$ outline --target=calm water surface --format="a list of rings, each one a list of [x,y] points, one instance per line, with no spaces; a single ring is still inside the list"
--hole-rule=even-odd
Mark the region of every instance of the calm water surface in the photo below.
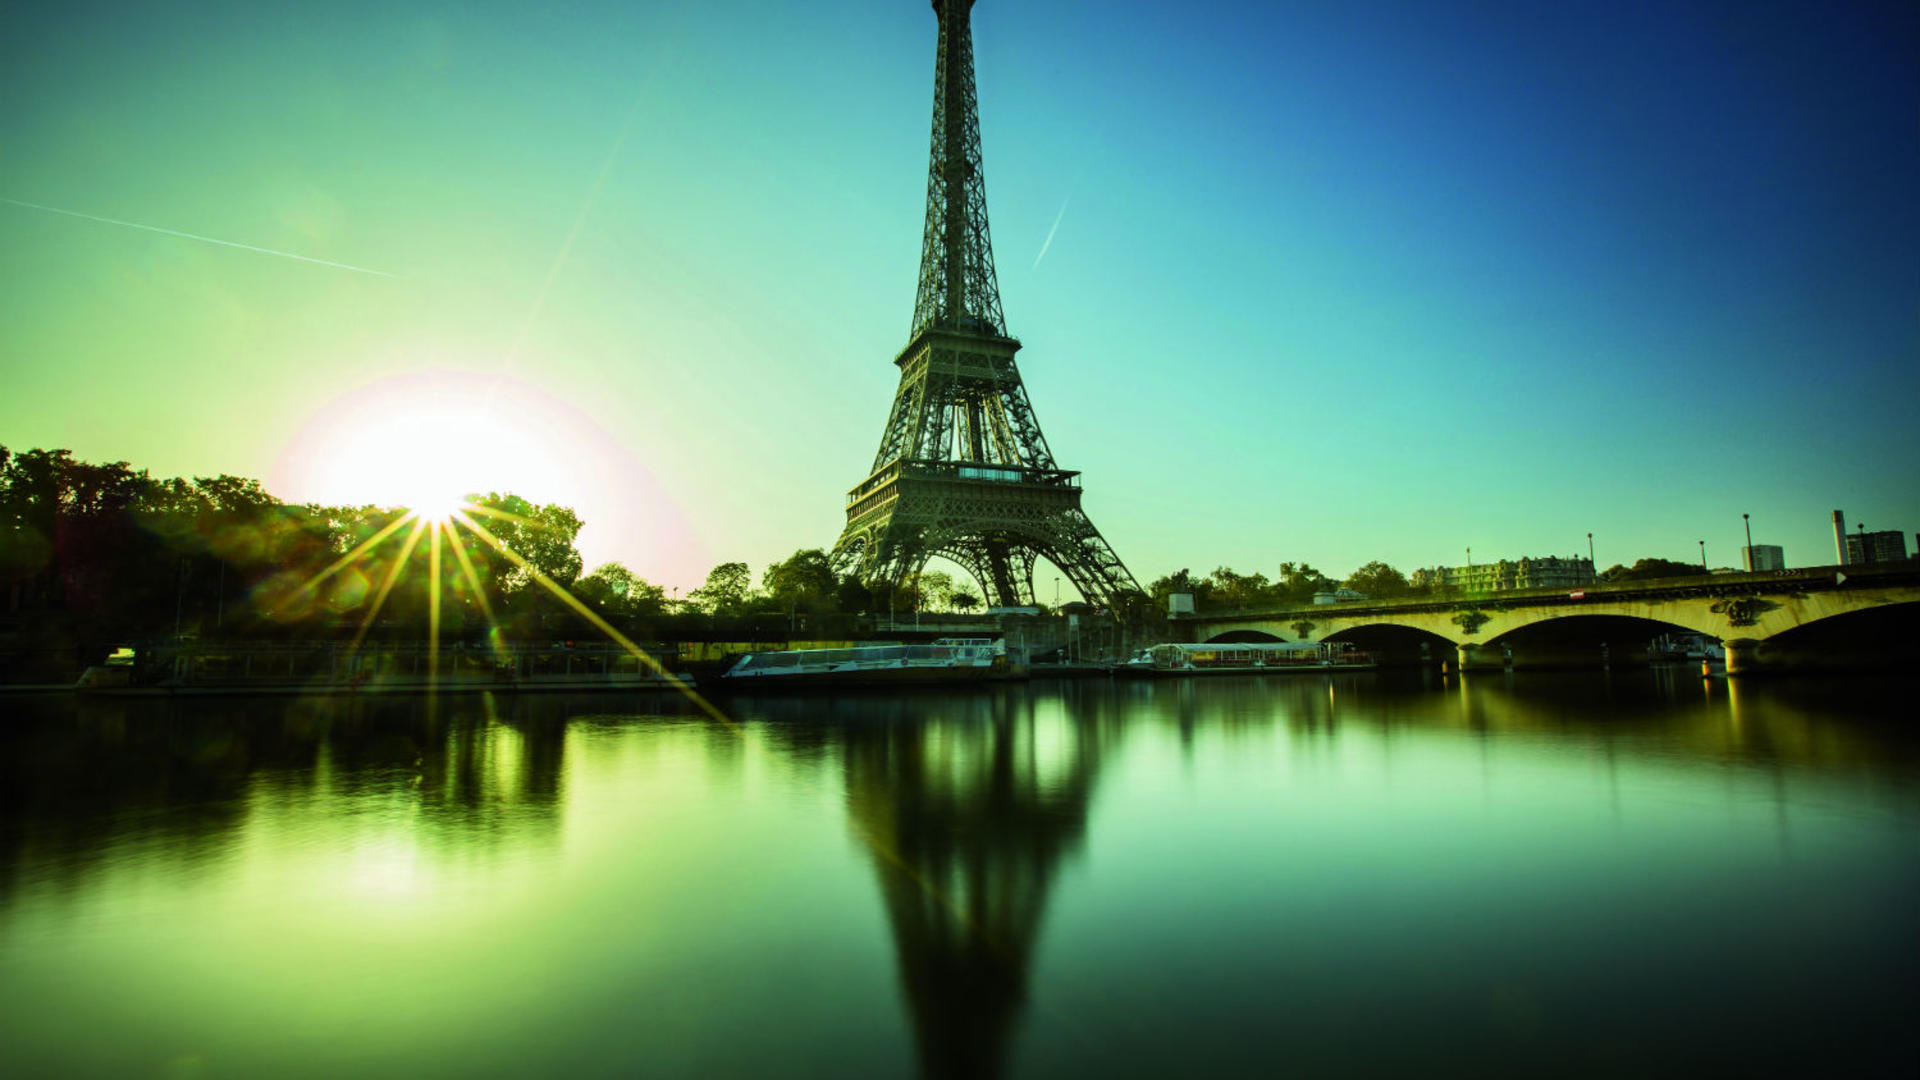
[[[1419,680],[1372,676],[1031,684],[981,694],[729,700],[723,725],[668,697],[0,702],[0,1051],[9,1075],[192,1076],[858,1075],[1915,1074],[1920,1003],[1920,738],[1885,687],[1826,681],[1737,685],[1648,673]]]

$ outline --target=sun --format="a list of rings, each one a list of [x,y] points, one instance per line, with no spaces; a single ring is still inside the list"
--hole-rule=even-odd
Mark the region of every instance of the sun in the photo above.
[[[487,409],[467,402],[414,400],[399,396],[370,408],[339,433],[338,444],[322,461],[320,472],[327,488],[339,491],[349,501],[401,506],[429,520],[444,521],[465,504],[467,495],[487,490],[486,474],[504,437],[501,422]]]
[[[555,425],[517,384],[466,372],[424,372],[371,383],[319,409],[281,456],[287,485],[304,499],[338,505],[399,506],[430,522],[446,522],[474,496],[494,491],[547,490],[566,486],[579,461],[562,425]]]
[[[422,494],[401,504],[415,516],[432,524],[445,524],[452,521],[456,514],[471,507],[470,500],[464,496],[451,494],[441,491],[423,491]]]
[[[287,502],[352,507],[408,508],[414,519],[442,523],[470,497],[512,493],[538,504],[568,506],[586,523],[577,542],[589,563],[610,558],[664,577],[702,577],[714,559],[673,498],[654,477],[651,454],[661,454],[659,430],[632,426],[616,438],[587,410],[552,388],[511,376],[449,367],[415,368],[345,389],[307,414],[279,448],[268,476],[268,489]]]

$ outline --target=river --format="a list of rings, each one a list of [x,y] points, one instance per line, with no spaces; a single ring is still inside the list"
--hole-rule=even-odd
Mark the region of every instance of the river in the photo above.
[[[1920,742],[1904,685],[1837,681],[1727,683],[1662,669],[1614,674],[1272,676],[1148,682],[1038,682],[977,692],[719,700],[720,720],[673,696],[228,699],[0,698],[0,1049],[9,1076],[1102,1076],[1806,1074],[1911,1076],[1920,1070]]]

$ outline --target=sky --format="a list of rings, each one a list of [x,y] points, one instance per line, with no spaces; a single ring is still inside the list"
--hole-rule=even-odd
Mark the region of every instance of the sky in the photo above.
[[[1339,577],[1370,559],[1413,567],[1594,551],[1601,566],[1652,556],[1736,566],[1745,512],[1757,543],[1783,545],[1790,566],[1834,562],[1829,516],[1912,535],[1920,524],[1920,11],[1909,3],[1117,3],[980,0],[973,21],[987,194],[1004,309],[1035,411],[1060,464],[1083,472],[1085,509],[1142,583],[1182,567],[1268,573],[1299,560]],[[830,547],[844,524],[844,495],[872,466],[910,324],[924,214],[936,23],[926,2],[433,4],[28,4],[0,40],[0,445],[54,447],[172,475],[255,475],[288,501],[378,502],[423,459],[580,514],[582,555],[685,590],[725,559],[762,567],[803,547]]]

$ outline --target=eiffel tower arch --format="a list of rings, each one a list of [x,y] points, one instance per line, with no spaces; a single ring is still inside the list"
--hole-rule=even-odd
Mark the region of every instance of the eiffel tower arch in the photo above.
[[[939,25],[926,221],[917,295],[909,342],[895,359],[901,377],[869,476],[847,494],[847,524],[831,555],[836,568],[874,584],[898,585],[937,555],[950,559],[975,577],[991,604],[1028,605],[1035,600],[1033,570],[1041,558],[1051,562],[1091,601],[1112,604],[1141,589],[1080,506],[1080,473],[1058,467],[1042,433],[1015,362],[1020,343],[1006,333],[994,267],[986,207],[970,33],[971,0],[932,0]]]

